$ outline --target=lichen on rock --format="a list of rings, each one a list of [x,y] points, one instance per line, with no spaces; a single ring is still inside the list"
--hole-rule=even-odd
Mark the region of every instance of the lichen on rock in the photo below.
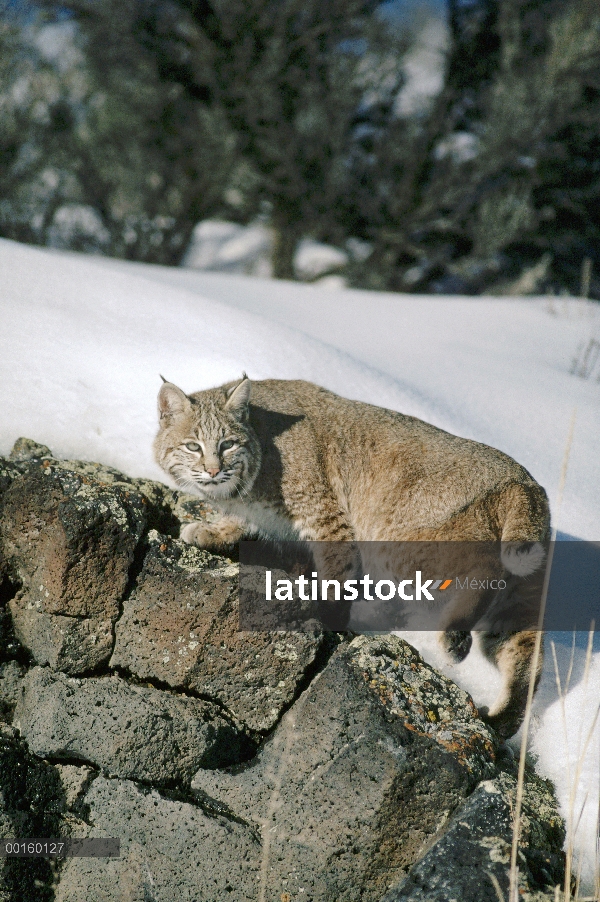
[[[473,701],[467,693],[424,662],[418,653],[397,636],[382,636],[374,640],[363,636],[354,640],[353,647],[357,650],[356,663],[367,683],[390,712],[401,718],[408,729],[428,736],[457,757],[472,772],[481,775],[493,768],[496,741],[491,730],[483,725]]]

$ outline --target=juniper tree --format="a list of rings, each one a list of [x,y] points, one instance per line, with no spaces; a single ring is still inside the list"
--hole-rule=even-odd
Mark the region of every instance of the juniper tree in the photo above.
[[[563,286],[577,292],[582,259],[589,255],[600,261],[597,248],[600,237],[600,167],[597,154],[600,138],[600,12],[594,0],[574,0],[570,3],[534,0],[501,0],[498,13],[499,51],[496,71],[483,92],[484,114],[472,124],[478,147],[473,159],[458,167],[452,191],[446,198],[454,209],[451,218],[457,229],[468,235],[473,259],[489,260],[502,254],[518,266],[529,265],[546,255],[550,268],[548,285]],[[459,201],[456,187],[461,183]]]
[[[0,232],[8,237],[45,244],[57,243],[84,250],[97,250],[117,256],[162,263],[179,262],[196,222],[218,209],[233,166],[233,142],[222,114],[190,101],[176,84],[163,84],[150,56],[138,53],[127,55],[128,23],[121,15],[121,54],[114,52],[109,40],[101,40],[103,71],[92,66],[76,22],[63,19],[51,26],[30,15],[26,23],[7,16],[0,32],[0,78],[2,99],[0,106]],[[83,212],[92,222],[94,234],[59,235],[60,219]],[[68,52],[43,53],[41,48],[49,27],[61,34]]]
[[[0,4],[0,235],[19,240],[35,240],[35,236],[43,233],[44,224],[53,213],[44,156],[48,126],[51,122],[61,127],[60,113],[53,102],[51,74],[32,45],[22,39],[21,24],[12,12],[7,1]]]
[[[372,195],[383,182],[385,189],[374,234],[375,251],[369,264],[377,269],[378,287],[477,292],[544,259],[547,263],[546,287],[578,290],[582,260],[587,257],[600,263],[600,167],[596,150],[600,144],[600,13],[594,0],[491,0],[475,5],[486,12],[467,28],[468,11],[454,17],[455,32],[444,88],[428,115],[404,128],[404,142],[381,147]],[[486,43],[491,53],[470,69],[465,63]]]
[[[100,79],[107,79],[112,65],[123,71],[138,57],[152,62],[163,90],[175,91],[185,101],[222,114],[235,137],[235,153],[250,175],[254,199],[268,209],[275,234],[273,268],[276,277],[293,277],[293,254],[300,236],[309,233],[326,237],[341,228],[336,210],[348,191],[349,162],[356,114],[365,92],[365,61],[387,51],[381,42],[384,28],[374,15],[378,0],[210,0],[111,0],[99,4],[89,0],[67,0],[67,5],[87,39],[87,49]]]

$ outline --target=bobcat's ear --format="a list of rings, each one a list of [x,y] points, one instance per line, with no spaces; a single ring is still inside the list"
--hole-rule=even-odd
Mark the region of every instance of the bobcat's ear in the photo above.
[[[158,410],[160,419],[168,418],[179,415],[189,408],[190,402],[184,392],[172,383],[165,381],[160,390],[158,396]]]
[[[239,416],[244,417],[247,413],[251,390],[251,383],[245,372],[241,381],[235,386],[228,390],[228,396],[225,405],[225,409]]]

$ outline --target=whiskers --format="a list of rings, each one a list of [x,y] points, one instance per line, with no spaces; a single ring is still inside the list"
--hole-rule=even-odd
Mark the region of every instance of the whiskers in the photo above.
[[[190,472],[189,467],[180,462],[174,462],[165,468],[180,489],[190,492],[192,494],[198,494],[199,484],[194,474]]]
[[[245,487],[242,482],[238,482],[235,487],[235,491],[236,493],[242,501],[250,495],[250,487]]]
[[[208,479],[200,474],[196,475],[192,473],[191,480],[186,480],[191,487],[194,493],[200,493],[208,499],[218,501],[219,497],[224,500],[229,497],[231,497],[236,493],[242,497],[240,490],[247,494],[241,484],[241,473],[232,468],[225,471],[217,478]]]
[[[176,451],[166,460],[162,459],[161,464],[177,484],[180,489],[210,501],[218,502],[236,497],[243,501],[249,497],[251,488],[248,484],[247,475],[247,462],[242,458],[227,462],[227,466],[223,469],[212,479],[199,462],[191,466],[189,459],[183,459]]]
[[[177,484],[180,488],[188,491],[193,494],[197,494],[198,490],[198,485],[193,478],[177,477],[176,480]]]

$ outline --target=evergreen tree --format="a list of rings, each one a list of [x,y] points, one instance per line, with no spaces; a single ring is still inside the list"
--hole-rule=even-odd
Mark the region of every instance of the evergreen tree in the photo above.
[[[61,112],[57,105],[52,74],[32,45],[22,39],[22,25],[13,13],[7,0],[3,0],[0,6],[0,233],[9,238],[27,241],[39,239],[54,211],[52,204],[54,179],[46,165],[47,139],[49,128],[61,129],[62,123]]]
[[[102,41],[104,72],[90,65],[75,22],[63,19],[49,26],[31,16],[26,26],[8,16],[0,33],[2,44],[0,79],[3,101],[0,108],[0,230],[3,235],[21,240],[162,263],[179,263],[195,224],[219,208],[234,164],[234,143],[223,116],[196,102],[192,104],[177,85],[163,83],[150,56],[114,54],[109,41]],[[54,39],[62,38],[63,50],[51,55],[40,51],[49,28],[54,30]],[[126,50],[129,23],[120,18]]]
[[[396,150],[385,140],[380,151],[373,195],[382,183],[386,187],[374,229],[375,250],[369,263],[377,286],[426,291],[477,293],[507,283],[535,264],[543,275],[532,288],[578,292],[582,261],[588,258],[600,268],[599,167],[597,149],[600,144],[600,12],[594,0],[497,0],[463,5],[455,2],[454,37],[445,86],[427,117],[406,124],[404,144]],[[477,65],[468,63],[486,44],[492,52]],[[597,294],[600,282],[591,285]]]
[[[336,209],[348,191],[349,163],[356,113],[364,94],[368,68],[378,54],[389,53],[382,43],[385,27],[374,15],[376,0],[208,0],[107,0],[102,5],[89,0],[66,0],[87,40],[86,51],[95,61],[98,77],[106,79],[112,66],[123,69],[139,58],[155,68],[162,91],[174,91],[183,100],[223,115],[236,139],[236,152],[250,174],[255,202],[264,203],[275,232],[273,268],[275,276],[293,278],[293,255],[299,238],[305,234],[328,236],[340,228]]]

